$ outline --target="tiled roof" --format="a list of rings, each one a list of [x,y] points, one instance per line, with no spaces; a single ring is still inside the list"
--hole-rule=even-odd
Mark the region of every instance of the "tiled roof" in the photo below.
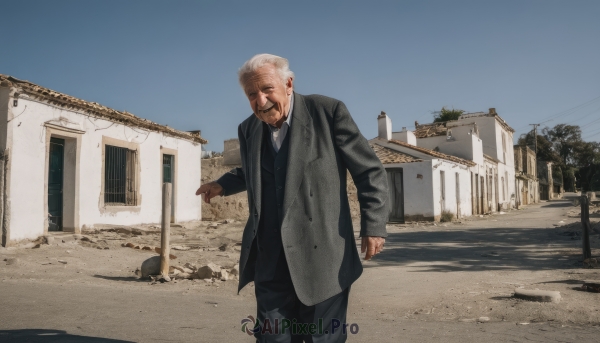
[[[204,144],[208,142],[201,137],[199,133],[194,133],[176,130],[170,127],[152,122],[152,121],[141,118],[125,111],[118,111],[99,104],[95,102],[90,102],[68,95],[45,88],[27,81],[20,80],[8,75],[0,74],[0,87],[14,87],[18,93],[24,93],[37,100],[45,102],[52,105],[65,108],[76,109],[89,115],[125,125],[135,126],[152,131],[162,132],[172,136]]]
[[[447,130],[445,122],[443,123],[437,123],[417,125],[415,130],[413,132],[417,138],[424,138],[438,136],[442,136],[447,134]]]
[[[388,148],[382,146],[378,144],[371,144],[371,146],[377,156],[383,164],[403,163],[416,162],[421,162],[422,160],[401,152]]]
[[[443,159],[458,163],[469,166],[475,166],[476,164],[475,162],[460,158],[455,156],[449,155],[425,148],[412,145],[401,141],[395,140],[389,140],[389,142],[405,147],[409,148],[414,150],[434,157]]]
[[[423,124],[416,125],[415,129],[413,132],[417,138],[425,138],[437,136],[442,136],[447,134],[448,126],[451,128],[458,125],[459,127],[461,122],[469,123],[468,119],[480,117],[494,117],[500,124],[503,128],[509,132],[515,132],[515,130],[508,125],[505,120],[498,115],[494,109],[493,113],[478,112],[472,113],[463,113],[458,120],[454,120],[443,122]]]

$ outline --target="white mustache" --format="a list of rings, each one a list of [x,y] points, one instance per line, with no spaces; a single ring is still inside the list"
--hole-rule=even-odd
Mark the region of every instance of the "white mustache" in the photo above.
[[[258,109],[258,111],[264,114],[270,111],[275,105],[269,100],[267,100],[267,102],[263,107]]]

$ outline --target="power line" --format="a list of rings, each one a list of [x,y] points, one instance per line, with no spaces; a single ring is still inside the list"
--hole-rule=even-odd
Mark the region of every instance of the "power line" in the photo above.
[[[539,123],[540,124],[544,124],[548,122],[552,121],[558,118],[558,117],[562,117],[569,116],[574,114],[578,111],[590,105],[596,101],[600,99],[600,96],[592,99],[586,102],[573,107],[550,116],[546,120]],[[530,125],[526,125],[515,130],[517,132],[521,132],[525,130]],[[592,113],[588,113],[583,117],[575,120],[577,121],[583,119],[591,114],[595,112],[595,111],[590,112]]]
[[[590,125],[600,121],[600,117],[599,119],[597,119],[587,124],[583,125],[583,127],[586,127]]]
[[[581,139],[585,139],[586,140],[599,134],[600,134],[600,130],[599,132],[593,133],[595,134],[587,135]]]
[[[585,137],[593,133],[599,132],[600,134],[600,129],[595,129],[590,132],[588,132],[584,134],[582,134],[582,137]]]
[[[590,112],[584,116],[578,119],[572,120],[571,123],[577,122],[583,119],[588,117],[596,112],[600,110],[600,107]]]
[[[548,119],[540,123],[541,124],[551,121],[559,117],[560,116],[566,115],[570,115],[572,114],[581,108],[586,106],[590,104],[599,99],[600,99],[600,96],[599,96],[595,98],[582,104],[576,106],[572,108],[565,110],[554,115]],[[570,112],[573,111],[572,113],[567,113]]]

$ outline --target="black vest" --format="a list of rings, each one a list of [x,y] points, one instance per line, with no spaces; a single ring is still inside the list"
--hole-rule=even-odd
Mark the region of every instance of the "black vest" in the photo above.
[[[271,139],[271,131],[263,122],[263,137],[261,159],[261,182],[262,186],[261,213],[257,236],[257,243],[258,253],[256,267],[255,281],[270,281],[276,276],[287,271],[282,245],[281,232],[281,226],[283,218],[283,204],[287,167],[289,140],[291,131],[289,127],[286,136],[278,152],[274,150]]]

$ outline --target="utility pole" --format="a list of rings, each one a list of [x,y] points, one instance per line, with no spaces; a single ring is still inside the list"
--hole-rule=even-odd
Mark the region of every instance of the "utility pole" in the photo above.
[[[535,150],[535,154],[536,160],[537,162],[537,127],[541,125],[539,124],[528,124],[533,126],[534,136]]]

